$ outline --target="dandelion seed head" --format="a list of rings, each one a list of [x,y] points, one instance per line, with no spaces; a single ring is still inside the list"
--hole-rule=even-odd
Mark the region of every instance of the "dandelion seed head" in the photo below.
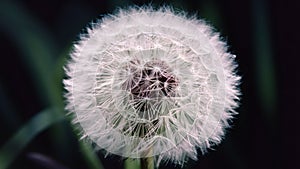
[[[75,46],[69,62],[66,66],[66,73],[69,77],[63,81],[67,91],[66,98],[68,102],[66,107],[74,116],[74,123],[79,125],[84,136],[93,142],[100,148],[110,153],[132,158],[139,158],[155,156],[157,164],[162,160],[171,161],[177,164],[183,164],[187,158],[197,159],[197,148],[204,152],[212,146],[220,142],[228,125],[228,121],[235,113],[239,92],[237,88],[240,77],[235,74],[234,56],[227,52],[226,45],[220,39],[218,34],[212,32],[211,28],[201,20],[189,18],[183,15],[175,14],[172,10],[167,8],[156,10],[148,8],[133,8],[128,10],[121,10],[115,15],[107,16],[97,23],[93,25]]]

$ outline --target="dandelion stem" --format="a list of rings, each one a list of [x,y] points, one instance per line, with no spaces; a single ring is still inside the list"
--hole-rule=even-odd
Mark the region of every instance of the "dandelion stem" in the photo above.
[[[153,157],[148,157],[144,158],[141,158],[141,169],[154,169],[154,161]]]

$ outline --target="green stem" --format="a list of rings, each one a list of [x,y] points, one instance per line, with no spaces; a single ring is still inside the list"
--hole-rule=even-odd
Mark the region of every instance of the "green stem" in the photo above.
[[[148,157],[144,158],[141,158],[141,169],[154,169],[154,161],[153,157]]]

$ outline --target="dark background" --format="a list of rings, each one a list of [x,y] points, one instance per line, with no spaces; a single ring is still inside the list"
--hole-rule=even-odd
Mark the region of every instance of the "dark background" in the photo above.
[[[184,10],[205,19],[219,31],[224,39],[230,46],[229,50],[237,56],[238,74],[242,76],[241,89],[242,93],[241,106],[237,109],[239,113],[232,123],[233,128],[229,129],[223,142],[205,155],[199,155],[199,161],[189,161],[183,168],[216,169],[265,169],[282,168],[293,169],[300,168],[299,161],[299,123],[300,105],[299,80],[299,70],[300,26],[300,5],[298,1],[284,0],[280,1],[254,0],[185,0],[162,1],[154,0],[151,3],[155,6],[170,4],[177,10]],[[62,66],[74,41],[78,40],[78,34],[84,32],[84,28],[92,21],[99,19],[105,14],[112,13],[119,7],[126,7],[134,4],[138,5],[149,4],[150,1],[108,0],[64,0],[30,0],[24,1],[10,0],[0,0],[0,7],[0,76],[0,147],[5,145],[14,134],[28,121],[41,111],[49,107],[58,107],[60,113],[64,115],[62,98],[63,88],[61,82],[63,75]],[[8,169],[27,168],[49,168],[52,163],[45,163],[33,157],[46,157],[71,169],[82,169],[89,168],[89,164],[84,158],[78,144],[76,135],[70,125],[68,120],[63,120],[42,131],[25,146],[16,157]],[[117,156],[104,157],[103,153],[97,152],[104,169],[123,168],[123,160]],[[166,164],[159,168],[174,168],[173,164]],[[20,144],[25,140],[19,139]]]

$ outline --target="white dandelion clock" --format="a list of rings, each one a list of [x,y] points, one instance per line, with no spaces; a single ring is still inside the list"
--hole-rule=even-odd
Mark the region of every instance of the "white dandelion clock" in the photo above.
[[[168,9],[155,10],[151,9],[131,9],[127,11],[121,9],[118,14],[105,17],[98,23],[93,25],[75,46],[69,62],[66,67],[68,78],[64,82],[66,90],[67,108],[74,116],[74,122],[82,128],[83,138],[87,138],[93,142],[100,148],[110,153],[132,158],[144,158],[154,156],[158,165],[161,160],[171,161],[177,164],[183,164],[188,157],[193,159],[197,159],[197,149],[200,148],[204,152],[213,145],[218,144],[221,140],[228,121],[235,113],[234,109],[237,105],[239,91],[237,87],[240,78],[234,72],[236,66],[233,62],[234,56],[227,53],[225,44],[220,40],[218,34],[213,33],[210,27],[200,20],[192,19],[176,14]]]

